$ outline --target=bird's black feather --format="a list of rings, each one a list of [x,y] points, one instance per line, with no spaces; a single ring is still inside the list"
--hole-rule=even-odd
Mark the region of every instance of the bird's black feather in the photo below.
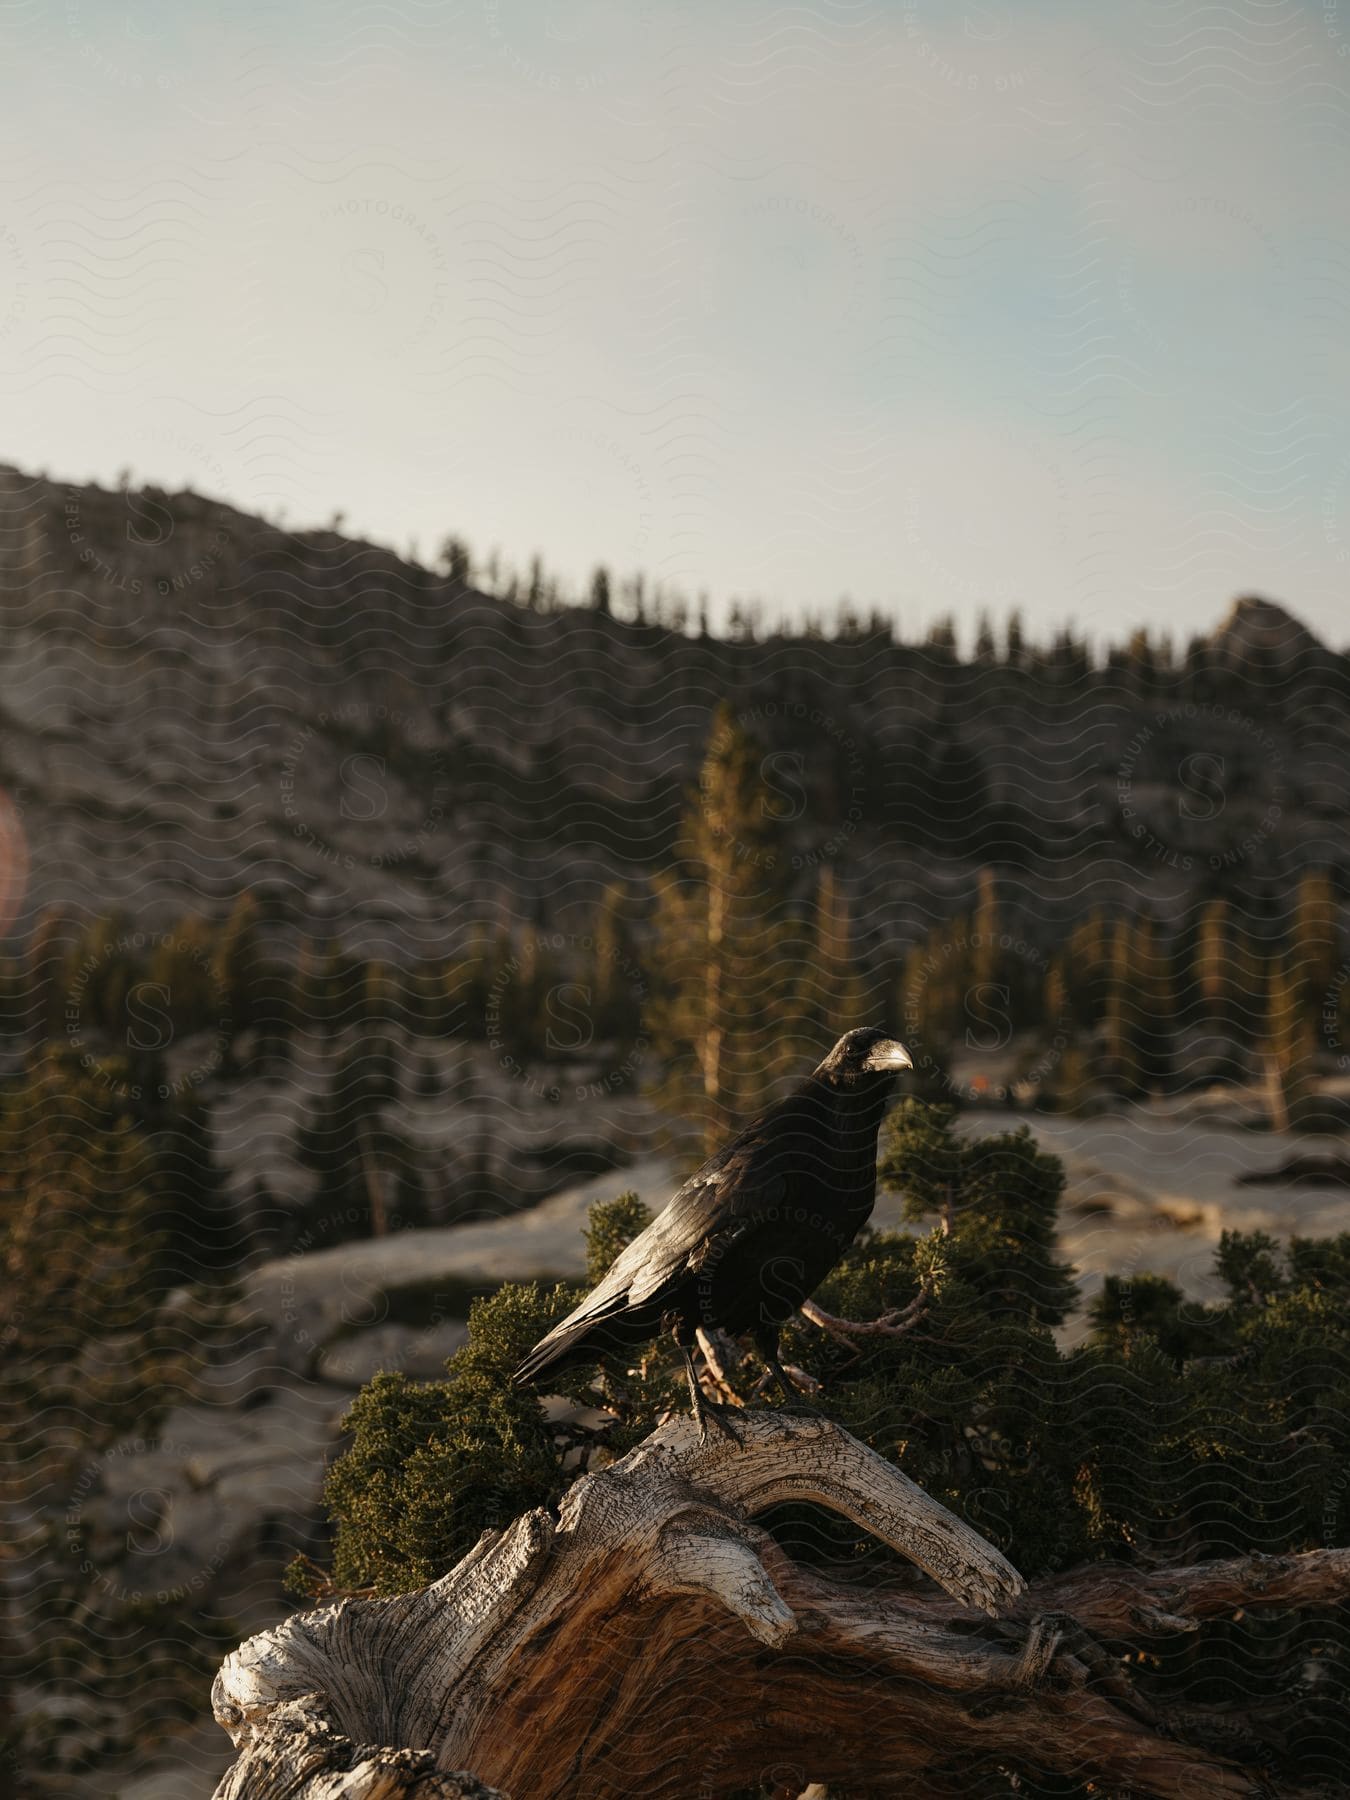
[[[778,1329],[837,1263],[873,1209],[877,1132],[899,1060],[869,1068],[900,1048],[881,1030],[850,1031],[792,1093],[763,1112],[697,1170],[645,1230],[624,1249],[587,1297],[536,1346],[513,1377],[520,1384],[637,1346],[671,1324],[681,1345],[691,1345],[698,1327],[755,1335],[776,1359]]]

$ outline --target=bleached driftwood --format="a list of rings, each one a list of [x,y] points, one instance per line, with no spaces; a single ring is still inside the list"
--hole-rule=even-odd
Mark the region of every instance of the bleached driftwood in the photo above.
[[[1234,1564],[1208,1589],[1202,1571],[1173,1572],[1164,1583],[1110,1569],[1046,1585],[1054,1614],[1040,1618],[1018,1575],[996,1550],[894,1468],[833,1424],[777,1411],[745,1414],[741,1448],[718,1435],[703,1445],[691,1420],[670,1421],[620,1462],[573,1485],[555,1518],[539,1509],[484,1537],[456,1568],[428,1589],[384,1601],[349,1599],[295,1616],[235,1650],[216,1677],[214,1711],[242,1754],[217,1793],[226,1800],[442,1800],[504,1792],[516,1800],[706,1800],[766,1782],[787,1794],[832,1779],[880,1795],[924,1795],[961,1765],[1038,1767],[1160,1797],[1256,1794],[1254,1779],[1212,1750],[1178,1741],[1127,1688],[1119,1666],[1089,1638],[1081,1621],[1101,1615],[1120,1636],[1191,1627],[1210,1590],[1231,1604],[1242,1585]],[[927,1571],[946,1593],[844,1587],[796,1564],[752,1518],[785,1501],[815,1501],[841,1514]],[[1350,1553],[1325,1552],[1316,1587],[1350,1589]],[[1312,1559],[1264,1559],[1277,1598],[1299,1579],[1274,1568]]]

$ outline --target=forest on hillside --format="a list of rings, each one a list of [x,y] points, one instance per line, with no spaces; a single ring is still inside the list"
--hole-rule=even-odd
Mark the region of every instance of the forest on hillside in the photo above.
[[[458,539],[431,569],[330,532],[298,533],[181,495],[68,489],[12,478],[0,704],[0,1252],[10,1307],[0,1337],[0,1503],[14,1545],[5,1579],[18,1692],[45,1683],[60,1699],[12,1728],[24,1758],[85,1775],[198,1711],[210,1669],[243,1629],[213,1568],[143,1591],[135,1559],[174,1514],[157,1476],[123,1494],[117,1470],[184,1432],[261,1330],[245,1296],[258,1268],[530,1210],[570,1184],[659,1151],[684,1168],[809,1067],[845,1026],[878,1022],[905,1040],[916,1067],[888,1168],[931,1225],[934,1172],[983,1109],[1130,1122],[1154,1109],[1243,1097],[1232,1129],[1339,1159],[1350,1108],[1350,938],[1346,931],[1350,665],[1267,601],[1246,601],[1206,637],[1095,647],[1068,630],[1038,645],[1015,618],[981,628],[967,654],[943,621],[916,640],[847,608],[827,627],[778,631],[742,608],[725,638],[674,598],[600,572],[583,595],[476,563]],[[1047,1348],[1077,1300],[1053,1247],[1062,1176],[1041,1159],[1006,1208],[974,1162],[946,1250],[917,1235],[866,1249],[840,1276],[839,1303],[903,1311],[1013,1361],[979,1397],[951,1385],[919,1335],[845,1373],[841,1415],[862,1431],[901,1365],[914,1402],[883,1417],[955,1506],[1000,1506],[981,1523],[1046,1570],[1069,1557],[1241,1547],[1286,1551],[1341,1534],[1335,1501],[1344,1245],[1234,1233],[1215,1262],[1226,1298],[1207,1311],[1133,1266],[1093,1299],[1083,1354]],[[433,1323],[458,1327],[476,1305],[478,1340],[434,1390],[375,1387],[311,1460],[346,1449],[323,1517],[263,1502],[251,1549],[279,1606],[275,1566],[295,1552],[308,1592],[361,1591],[437,1574],[483,1521],[479,1475],[514,1504],[553,1499],[592,1445],[554,1434],[532,1398],[474,1413],[504,1359],[562,1300],[465,1279]],[[1143,1368],[1162,1397],[1128,1468],[1111,1459],[1120,1417],[1105,1400],[1056,1443],[1045,1429],[1081,1377],[1129,1384]],[[1285,1469],[1289,1431],[1312,1486],[1276,1519],[1237,1507],[1221,1466],[1237,1460],[1263,1482]],[[405,1442],[409,1406],[456,1506],[432,1505],[420,1477],[375,1498],[368,1470]],[[326,1387],[319,1358],[282,1381],[267,1342],[228,1428]],[[618,1406],[618,1447],[666,1404],[670,1370],[660,1360]],[[1252,1636],[1250,1654],[1280,1666],[1339,1641],[1314,1625]],[[1210,1381],[1216,1358],[1259,1365],[1266,1387],[1237,1414]],[[1053,1468],[1060,1550],[1038,1538],[1025,1473]],[[664,1196],[647,1193],[594,1225],[611,1251]],[[986,1303],[1026,1261],[1028,1286],[982,1336]],[[1325,1693],[1307,1703],[1309,1776],[1321,1771]],[[833,1381],[838,1346],[802,1340],[793,1354]],[[1288,1358],[1324,1373],[1286,1393],[1277,1371]],[[219,1477],[183,1451],[203,1511]],[[1028,1153],[998,1139],[987,1166],[1017,1171]],[[1032,1383],[1045,1414],[1029,1436],[1018,1384]],[[379,1506],[414,1522],[401,1541]]]
[[[513,1204],[466,1161],[454,1175],[429,1167],[391,1121],[404,1083],[452,1107],[472,1101],[475,1053],[489,1056],[535,1107],[643,1093],[710,1145],[824,1049],[845,1023],[889,1023],[909,1044],[922,1090],[933,1097],[1083,1112],[1223,1084],[1263,1083],[1281,1128],[1338,1129],[1350,1115],[1344,1046],[1350,1039],[1350,983],[1337,873],[1311,868],[1291,883],[1285,907],[1258,918],[1223,896],[1195,903],[1176,920],[1097,907],[1057,943],[1044,942],[1013,905],[1006,873],[984,868],[973,908],[931,928],[916,944],[882,946],[859,931],[834,862],[819,863],[804,891],[762,749],[726,706],[717,714],[671,864],[646,895],[613,883],[576,933],[482,921],[460,956],[402,962],[353,955],[331,937],[288,933],[265,899],[246,890],[219,921],[197,912],[150,931],[128,918],[43,915],[25,947],[0,959],[0,1006],[10,1086],[20,1096],[34,1069],[68,1068],[146,1129],[177,1131],[194,1174],[179,1190],[176,1235],[216,1262],[280,1247],[321,1219],[342,1217],[351,1236],[373,1228],[367,1163],[379,1161],[390,1224],[444,1223]],[[326,1078],[303,1129],[297,1155],[315,1177],[308,1208],[284,1219],[263,1195],[247,1218],[225,1208],[211,1164],[203,1096],[242,1081],[283,1080],[301,1039],[327,1045]]]
[[[1271,601],[1245,599],[1213,630],[1179,643],[1137,632],[1094,644],[1068,627],[1040,642],[1013,617],[982,626],[964,649],[947,621],[912,632],[843,604],[827,624],[739,626],[730,637],[678,618],[655,588],[608,576],[572,597],[542,578],[515,583],[459,543],[432,567],[329,531],[299,532],[189,494],[68,487],[0,470],[0,563],[8,598],[0,639],[0,786],[12,892],[0,919],[20,939],[52,908],[84,921],[111,911],[158,928],[198,911],[218,925],[247,890],[284,935],[306,932],[380,959],[462,958],[483,930],[583,932],[616,881],[650,904],[652,877],[670,863],[718,703],[761,748],[772,806],[787,839],[789,897],[806,912],[823,864],[848,900],[853,937],[870,958],[889,957],[978,902],[983,870],[999,875],[1004,915],[1046,947],[1093,913],[1150,912],[1169,930],[1195,905],[1228,897],[1256,937],[1287,928],[1291,884],[1306,870],[1345,868],[1350,851],[1344,796],[1350,775],[1350,665]]]

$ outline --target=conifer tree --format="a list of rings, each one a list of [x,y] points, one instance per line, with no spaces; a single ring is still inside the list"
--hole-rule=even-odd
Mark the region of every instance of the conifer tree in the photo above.
[[[358,1037],[337,1057],[328,1089],[315,1103],[298,1136],[296,1159],[318,1177],[305,1226],[306,1246],[311,1248],[424,1223],[421,1172],[414,1151],[389,1128],[387,1111],[399,1096],[397,1062],[387,1039]]]
[[[1208,1014],[1216,1019],[1227,1016],[1233,995],[1235,973],[1233,951],[1233,927],[1229,902],[1219,897],[1204,908],[1199,921],[1193,967],[1197,992]]]
[[[833,1042],[845,1030],[865,1023],[880,1023],[878,997],[856,957],[847,895],[834,862],[822,863],[815,892],[813,936],[807,966],[802,1012],[814,1022],[822,1047]]]
[[[1269,1078],[1272,1084],[1276,1128],[1296,1127],[1305,1120],[1311,1098],[1317,1037],[1316,1018],[1307,1011],[1304,988],[1293,956],[1272,958],[1268,980],[1264,1044]]]
[[[926,648],[944,662],[955,662],[957,649],[955,622],[952,616],[948,614],[940,617],[931,624],[926,639]]]
[[[1069,981],[1066,976],[1066,955],[1062,953],[1052,959],[1045,979],[1043,1003],[1043,1016],[1048,1020],[1068,1019],[1071,1009]]]
[[[1112,930],[1109,984],[1103,1027],[1103,1055],[1105,1076],[1118,1091],[1131,1098],[1141,1097],[1144,1091],[1144,1071],[1139,1042],[1140,1014],[1134,991],[1133,933],[1129,919],[1120,917]]]
[[[322,949],[310,935],[301,937],[295,956],[295,972],[292,987],[292,1011],[290,1017],[291,1031],[306,1034],[319,1034],[331,1024],[331,996],[328,979],[327,960]]]
[[[1330,993],[1340,962],[1339,909],[1331,876],[1326,870],[1310,870],[1301,877],[1297,890],[1291,934],[1291,976],[1298,990],[1302,1010],[1314,1018]]]
[[[1132,633],[1126,650],[1126,666],[1132,684],[1137,692],[1143,695],[1151,695],[1157,684],[1157,668],[1154,650],[1147,628],[1139,628]]]
[[[189,913],[158,940],[145,968],[134,972],[162,990],[164,1004],[178,1033],[201,1031],[232,1032],[235,1026],[230,980],[221,953],[223,949],[239,988],[240,1004],[251,1010],[253,998],[246,985],[256,982],[260,968],[252,926],[239,919],[239,937],[227,930],[223,945],[210,921],[197,913]],[[118,1022],[125,1016],[119,1009]]]
[[[102,1523],[131,1515],[104,1462],[125,1439],[151,1440],[170,1406],[191,1400],[200,1367],[229,1325],[227,1292],[207,1287],[168,1305],[166,1289],[185,1275],[172,1259],[171,1228],[181,1197],[183,1139],[145,1128],[130,1097],[131,1079],[90,1077],[67,1050],[43,1049],[0,1097],[0,1284],[7,1298],[0,1321],[0,1529],[7,1568],[5,1678],[45,1695],[46,1707],[26,1720],[36,1739],[21,1752],[7,1742],[6,1757],[60,1779],[67,1750],[50,1722],[63,1715],[97,1723],[101,1755],[140,1753],[174,1713],[190,1714],[234,1632],[226,1633],[197,1592],[153,1590],[154,1568],[134,1539]]]
[[[1007,957],[1002,945],[1003,927],[998,898],[996,878],[991,868],[980,870],[977,902],[971,925],[970,977],[974,983],[999,985],[1004,975]]]
[[[1205,702],[1211,698],[1213,690],[1212,667],[1212,653],[1209,645],[1203,637],[1195,636],[1188,641],[1184,658],[1182,680],[1182,691],[1189,700]]]
[[[397,971],[380,959],[372,958],[366,962],[363,975],[360,1014],[361,1029],[366,1033],[385,1031],[398,1019],[400,1011],[398,1000],[399,981]]]
[[[1143,1078],[1149,1088],[1168,1085],[1172,1075],[1174,978],[1169,952],[1155,920],[1143,913],[1132,924],[1129,978],[1133,985],[1133,1001],[1136,1017],[1136,1035]]]
[[[532,611],[539,612],[544,610],[545,591],[541,557],[537,554],[531,557],[526,592],[526,603]]]
[[[213,972],[232,1030],[236,1032],[248,1029],[255,1023],[264,968],[259,910],[256,897],[246,888],[236,898],[217,940],[213,964]]]
[[[495,941],[489,923],[480,919],[472,928],[465,954],[446,963],[442,973],[442,1009],[445,1034],[450,1035],[466,1035],[479,1038],[485,1036],[487,1011],[490,1003],[495,953]]]
[[[591,964],[589,972],[596,1035],[615,1044],[621,1066],[628,1066],[643,1034],[643,1012],[647,997],[647,981],[627,924],[628,896],[623,882],[607,885],[596,909],[591,934]]]
[[[472,561],[470,549],[466,542],[457,536],[451,535],[445,539],[440,553],[448,585],[453,590],[459,592],[468,588],[472,581]]]
[[[1240,1044],[1249,1043],[1260,1035],[1264,1017],[1266,981],[1248,936],[1235,917],[1230,903],[1221,897],[1208,903],[1199,917],[1192,966],[1192,980],[1204,1016]]]
[[[1024,659],[1025,647],[1022,619],[1020,611],[1015,609],[1009,615],[1006,628],[1005,653],[1005,663],[1010,667],[1021,667]]]
[[[126,1093],[81,1072],[71,1056],[50,1049],[34,1055],[22,1080],[0,1096],[0,1240],[4,1253],[5,1288],[14,1304],[4,1340],[7,1352],[40,1364],[51,1342],[59,1355],[69,1355],[69,1341],[96,1332],[133,1327],[157,1287],[158,1238],[150,1229],[155,1175],[153,1149],[137,1131]]]
[[[1110,986],[1112,950],[1105,914],[1098,907],[1071,933],[1068,944],[1067,963],[1070,976],[1068,996],[1075,1018],[1081,1027],[1095,1028],[1105,1014]]]
[[[136,975],[128,922],[122,914],[110,914],[91,919],[77,941],[68,959],[66,976],[67,1028],[76,1023],[82,1036],[91,1030],[114,1038],[126,1020],[125,1001]]]
[[[763,1104],[784,1072],[801,1062],[790,1000],[796,980],[792,936],[785,917],[786,856],[762,766],[762,751],[724,702],[715,713],[696,792],[690,796],[682,824],[675,868],[659,876],[652,964],[656,976],[652,1024],[668,1059],[668,1075],[660,1094],[673,1110],[697,1121],[708,1148],[723,1140],[732,1124]]]

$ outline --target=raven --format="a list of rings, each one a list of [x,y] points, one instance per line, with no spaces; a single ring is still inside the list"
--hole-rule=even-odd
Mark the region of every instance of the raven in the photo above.
[[[897,1073],[913,1066],[905,1047],[878,1028],[850,1030],[788,1096],[766,1109],[698,1169],[643,1232],[624,1249],[592,1292],[533,1349],[512,1378],[517,1385],[631,1349],[670,1328],[683,1355],[694,1413],[706,1438],[709,1418],[732,1436],[727,1409],[704,1397],[691,1356],[698,1328],[719,1329],[733,1336],[750,1333],[786,1398],[790,1390],[779,1357],[779,1328],[838,1262],[874,1207],[877,1131]]]

